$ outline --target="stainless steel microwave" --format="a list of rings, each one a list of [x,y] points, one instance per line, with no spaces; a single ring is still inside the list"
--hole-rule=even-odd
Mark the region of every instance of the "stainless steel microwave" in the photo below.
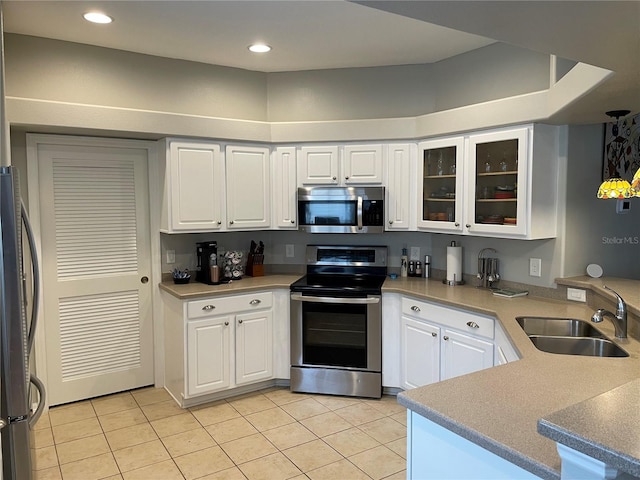
[[[384,212],[385,192],[384,187],[300,187],[297,193],[299,230],[311,233],[384,233]]]

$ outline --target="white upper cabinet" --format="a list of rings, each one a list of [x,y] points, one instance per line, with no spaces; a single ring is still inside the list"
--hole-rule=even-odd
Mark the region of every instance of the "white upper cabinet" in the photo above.
[[[391,144],[386,146],[387,152],[385,157],[386,169],[386,229],[404,231],[412,229],[412,221],[415,217],[412,198],[414,194],[415,162],[415,144]]]
[[[299,149],[298,164],[298,184],[302,186],[325,185],[382,185],[383,179],[383,170],[382,147],[380,143],[370,145],[349,145],[341,147],[335,146],[304,146]]]
[[[163,207],[162,230],[168,232],[193,231],[210,231],[219,230],[224,225],[224,165],[219,145],[206,142],[187,141],[167,139],[163,141],[166,153],[165,186],[165,200]]]
[[[522,127],[500,129],[462,136],[421,142],[419,146],[418,179],[418,229],[437,232],[447,232],[492,237],[531,239],[552,238],[556,236],[558,173],[558,138],[557,127],[542,125],[530,125]]]
[[[272,206],[273,216],[272,227],[279,229],[297,229],[297,160],[295,147],[277,147],[273,153],[273,201]]]
[[[227,228],[235,230],[250,229],[269,229],[271,221],[271,169],[269,149],[264,147],[226,146],[225,162],[227,174],[226,183],[227,217]]]

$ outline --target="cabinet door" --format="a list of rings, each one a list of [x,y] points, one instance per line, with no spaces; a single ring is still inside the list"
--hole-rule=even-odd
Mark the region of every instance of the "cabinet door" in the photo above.
[[[222,316],[187,322],[187,396],[193,396],[222,390],[230,386],[230,332],[232,316]]]
[[[449,329],[444,329],[442,339],[442,363],[441,378],[444,380],[480,370],[492,367],[494,355],[493,344]]]
[[[278,147],[274,153],[274,169],[273,210],[274,214],[272,223],[275,228],[282,229],[297,229],[297,180],[296,151],[295,147]]]
[[[363,184],[374,185],[381,185],[383,180],[382,145],[377,144],[375,145],[350,145],[344,147],[343,170],[343,183],[346,185]]]
[[[265,229],[270,227],[271,206],[270,173],[270,160],[269,149],[264,147],[247,147],[227,146],[225,162],[227,174],[226,180],[227,202],[227,228],[232,229]]]
[[[464,137],[454,137],[423,142],[419,146],[418,177],[418,227],[432,231],[438,231],[461,232],[463,223],[464,191],[463,183],[464,167]]]
[[[223,225],[224,173],[224,167],[219,146],[203,142],[183,142],[171,141],[168,148],[169,162],[169,179],[167,183],[170,191],[166,193],[170,203],[168,207],[170,215],[168,228],[173,231],[208,231],[220,229]]]
[[[526,236],[528,223],[527,200],[528,191],[527,184],[527,175],[529,158],[530,128],[519,128],[474,135],[469,136],[468,189],[469,195],[466,210],[465,227],[469,233],[482,235],[517,236]],[[547,172],[551,176],[553,172]]]
[[[273,314],[271,309],[261,311],[237,315],[236,320],[236,384],[243,384],[271,378],[273,374]]]
[[[339,182],[338,146],[314,146],[312,147],[302,147],[299,152],[298,163],[299,185],[337,185]]]
[[[387,203],[386,213],[387,217],[386,230],[409,230],[411,225],[411,217],[413,213],[411,206],[411,186],[414,176],[412,176],[412,160],[411,155],[412,145],[406,144],[400,144],[396,145],[389,145],[386,159],[387,167],[387,187],[386,189]]]
[[[401,364],[402,388],[410,389],[440,381],[440,328],[436,326],[404,315],[401,320],[401,352],[402,360]]]

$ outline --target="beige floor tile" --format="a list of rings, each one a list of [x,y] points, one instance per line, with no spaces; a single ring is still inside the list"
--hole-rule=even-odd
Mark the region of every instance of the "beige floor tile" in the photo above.
[[[67,464],[61,466],[62,475],[64,480],[95,480],[119,474],[119,470],[111,452]]]
[[[188,412],[189,411],[182,408],[172,399],[170,400],[164,401],[143,406],[141,408],[143,412],[149,421],[157,420],[163,418]]]
[[[234,466],[234,467],[217,472],[200,478],[197,480],[246,480],[246,478],[239,468]]]
[[[54,467],[51,467],[46,469],[34,471],[33,480],[62,480],[62,476],[59,465]]]
[[[303,425],[319,437],[323,437],[344,430],[351,428],[354,425],[352,425],[334,412],[329,411],[329,412],[300,420]]]
[[[66,405],[53,407],[49,411],[49,417],[52,426],[62,425],[62,424],[75,422],[97,416],[96,415],[90,400]]]
[[[378,400],[370,399],[372,400],[365,400],[362,402],[380,411],[386,415],[390,415],[398,413],[404,413],[406,416],[406,408],[398,403],[396,397],[387,395]]]
[[[265,437],[280,450],[285,450],[289,448],[318,439],[316,438],[318,437],[298,422],[292,424],[286,425],[273,429],[262,432]]]
[[[111,451],[103,433],[88,437],[60,444],[56,445],[59,462],[62,465],[102,454],[107,453]]]
[[[324,436],[323,440],[342,455],[348,457],[376,447],[381,444],[368,435],[357,428],[354,427],[325,437]]]
[[[406,427],[407,425],[407,415],[406,410],[405,412],[394,414],[389,417],[395,420],[400,423]]]
[[[123,476],[121,474],[117,474],[115,475],[106,477],[103,479],[100,480],[123,480]]]
[[[290,479],[291,480],[309,480],[309,477],[305,474],[303,472],[303,474],[296,476]],[[336,480],[338,480],[337,478]],[[346,480],[345,478],[344,480]]]
[[[160,440],[155,440],[141,444],[114,451],[113,454],[121,472],[126,472],[164,461],[171,458],[164,446]]]
[[[42,470],[57,466],[58,464],[58,460],[55,446],[47,446],[49,447],[40,448],[33,450],[34,455],[32,459],[33,465],[33,469],[38,470]]]
[[[383,480],[406,480],[407,476],[406,470],[403,470],[386,477],[385,476]]]
[[[200,450],[216,446],[216,444],[209,433],[203,428],[198,428],[200,429],[192,430],[163,438],[162,441],[168,451],[173,458],[188,454]]]
[[[174,460],[181,472],[187,480],[198,478],[225,470],[229,469],[235,465],[220,447],[216,446],[204,450],[200,450],[186,455],[174,458]]]
[[[355,426],[385,417],[385,415],[372,407],[365,404],[362,401],[361,403],[342,408],[334,411],[340,416],[350,423]]]
[[[261,434],[258,433],[253,435],[228,442],[220,445],[225,452],[233,461],[237,465],[277,452],[277,449]]]
[[[406,461],[401,457],[384,446],[380,446],[363,452],[350,457],[347,459],[375,480],[379,480],[383,478],[406,469]]]
[[[83,420],[52,427],[53,435],[55,439],[55,443],[58,444],[67,442],[103,433],[103,431],[97,417],[94,417]]]
[[[162,438],[195,429],[201,428],[201,426],[189,411],[185,413],[161,419],[151,422],[151,424],[158,436]]]
[[[51,423],[48,411],[47,413],[43,413],[36,423],[33,427],[34,430],[44,429],[49,428],[51,428]]]
[[[264,393],[264,395],[277,405],[282,405],[293,402],[301,400],[309,397],[309,395],[302,393],[291,392],[288,388],[279,388]]]
[[[313,398],[317,401],[325,406],[331,410],[334,410],[356,404],[361,401],[358,399],[344,397],[340,397],[328,395],[315,395]]]
[[[359,425],[360,429],[381,443],[385,444],[398,439],[406,438],[406,427],[390,418],[386,417],[371,422]]]
[[[321,440],[317,440],[288,449],[283,452],[297,467],[305,473],[338,461],[343,457]]]
[[[158,437],[149,423],[143,423],[111,431],[104,433],[112,450],[119,450],[136,445],[158,439]]]
[[[313,480],[334,480],[338,479],[359,480],[370,480],[370,477],[363,472],[346,459],[343,459],[336,462],[319,468],[306,473]]]
[[[240,417],[240,414],[230,404],[224,401],[211,405],[196,407],[190,409],[191,412],[200,423],[204,426],[206,426]]]
[[[406,452],[407,448],[407,441],[406,437],[387,443],[386,446],[400,456],[405,459],[407,458]]]
[[[184,478],[180,471],[173,460],[168,460],[161,462],[138,469],[123,473],[124,480],[183,480]]]
[[[317,401],[313,398],[307,398],[302,400],[284,405],[280,407],[297,420],[301,420],[307,418],[325,413],[330,412],[328,408]]]
[[[148,422],[141,409],[135,408],[100,416],[98,418],[104,432],[107,432],[139,424]]]
[[[239,467],[248,480],[285,480],[297,475],[302,474],[300,470],[285,456],[280,452],[279,452],[242,464]]]
[[[54,445],[54,441],[53,432],[52,428],[42,428],[44,429],[33,430],[31,431],[30,440],[30,444],[31,448],[42,448],[52,446]]]
[[[296,420],[279,407],[274,408],[244,416],[258,431],[263,431],[289,424],[294,423]]]
[[[132,395],[128,392],[123,392],[123,393],[96,398],[91,400],[93,406],[97,416],[109,414],[125,410],[128,410],[139,407]]]
[[[207,426],[206,429],[213,438],[218,444],[226,443],[237,439],[258,433],[258,432],[248,421],[241,417]]]
[[[254,395],[243,396],[233,400],[228,403],[242,415],[246,415],[269,409],[276,407],[276,404],[270,400],[265,396],[261,394],[252,394]]]
[[[145,388],[131,391],[130,393],[134,398],[139,406],[144,406],[172,399],[168,392],[162,388],[149,387]]]

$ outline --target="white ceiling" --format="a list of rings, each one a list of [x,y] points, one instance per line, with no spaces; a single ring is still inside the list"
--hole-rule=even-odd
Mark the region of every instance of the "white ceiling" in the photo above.
[[[89,44],[155,55],[267,72],[431,63],[499,41],[614,70],[616,74],[612,79],[552,119],[559,123],[594,123],[606,121],[605,110],[626,108],[635,113],[640,111],[640,2],[636,1],[388,1],[301,0],[167,1],[12,1],[3,0],[5,31]],[[116,19],[111,25],[91,25],[80,16],[90,8],[100,9]],[[271,53],[259,57],[245,48],[254,41],[263,41],[274,47]]]

